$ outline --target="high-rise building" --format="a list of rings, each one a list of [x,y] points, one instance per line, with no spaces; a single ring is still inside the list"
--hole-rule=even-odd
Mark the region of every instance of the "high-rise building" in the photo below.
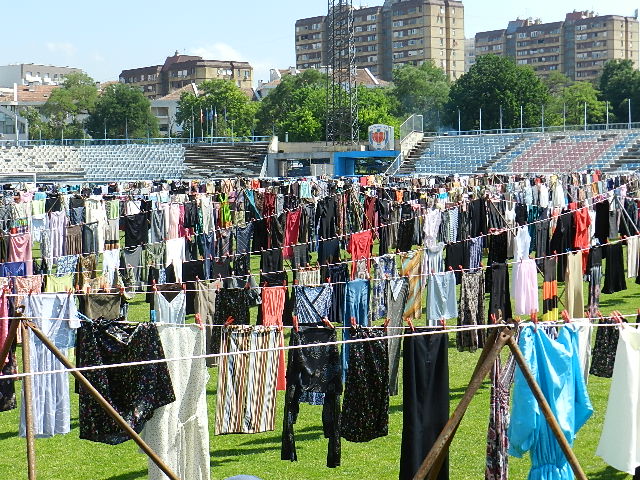
[[[475,41],[476,56],[491,54],[504,55],[515,59],[518,64],[531,66],[539,75],[547,75],[555,71],[566,74],[570,79],[591,81],[597,79],[607,61],[615,59],[629,59],[639,66],[640,29],[637,17],[627,17],[615,15],[600,16],[588,11],[567,13],[564,22],[543,23],[538,19],[518,19],[509,23],[507,29],[476,33]]]
[[[121,71],[119,78],[120,83],[124,83],[139,88],[150,99],[156,99],[167,95],[193,83],[198,85],[207,80],[218,79],[232,80],[240,89],[251,90],[253,69],[248,62],[232,61],[206,60],[198,56],[179,55],[177,51],[174,56],[168,57],[163,65],[130,69]]]
[[[367,68],[374,74],[385,80],[392,80],[392,69],[407,64],[419,65],[427,61],[433,61],[435,65],[442,68],[450,78],[455,79],[462,75],[465,67],[464,46],[464,7],[461,0],[386,0],[383,6],[364,7],[354,9],[354,30],[355,62],[357,67]],[[328,63],[327,33],[328,21],[325,15],[298,20],[295,26],[296,66],[300,69],[325,67]]]
[[[465,39],[465,73],[467,73],[473,64],[475,64],[476,57],[475,48],[475,38]]]

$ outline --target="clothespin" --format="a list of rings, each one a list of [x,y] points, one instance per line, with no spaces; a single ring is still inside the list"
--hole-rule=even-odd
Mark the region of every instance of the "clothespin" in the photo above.
[[[294,315],[292,318],[293,323],[293,327],[296,332],[299,332],[299,328],[298,317]]]
[[[229,316],[225,322],[224,325],[226,327],[231,325],[235,320],[233,316]]]
[[[462,272],[464,270],[462,265],[458,265],[458,269]]]
[[[384,322],[383,327],[386,330],[387,329],[390,322],[390,319],[387,317]]]
[[[152,279],[152,288],[154,292],[157,292],[157,286],[155,278],[153,281]]]
[[[416,330],[412,320],[409,318],[406,320],[412,332],[415,332]]]
[[[443,318],[441,318],[439,322],[443,331],[446,331],[446,320]]]
[[[187,288],[187,284],[186,283],[182,283],[182,290],[186,293]]]
[[[561,314],[562,318],[563,319],[565,323],[571,323],[571,319],[570,319],[568,311],[566,310],[567,309],[563,310]]]
[[[204,330],[204,326],[203,323],[200,313],[196,313],[195,316],[195,322],[201,330]]]
[[[285,278],[283,281],[283,286],[286,287],[287,285],[287,281]]]
[[[451,266],[449,266],[449,271],[453,271],[453,267]]]
[[[531,314],[531,320],[534,324],[535,328],[536,333],[537,332],[539,321],[538,323],[537,313],[536,311],[532,311]]]
[[[73,293],[73,289],[71,288],[69,288],[67,294],[68,292],[68,297],[72,297],[71,296]]]
[[[294,285],[298,285],[299,283],[298,279],[297,278],[294,282]]]
[[[350,320],[351,325],[354,329],[357,325],[355,317],[351,317]]]
[[[335,328],[333,324],[329,321],[329,320],[326,316],[322,318],[322,320],[323,324],[327,327],[333,329]]]

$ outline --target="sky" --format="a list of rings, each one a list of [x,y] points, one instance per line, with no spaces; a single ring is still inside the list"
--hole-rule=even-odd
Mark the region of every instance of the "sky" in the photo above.
[[[123,69],[162,64],[166,57],[177,51],[210,59],[249,61],[254,69],[254,81],[269,80],[269,68],[286,68],[295,64],[294,27],[296,19],[326,14],[328,0],[274,0],[270,2],[251,0],[192,2],[166,1],[112,0],[105,2],[35,0],[31,2],[6,2],[2,7],[4,48],[0,49],[0,65],[16,63],[37,63],[80,68],[98,81],[116,80]],[[504,28],[509,20],[529,17],[540,18],[545,22],[562,20],[567,12],[575,10],[593,10],[601,14],[632,15],[640,5],[635,0],[537,0],[533,1],[503,0],[463,0],[465,7],[465,36],[470,39],[476,32]],[[383,0],[353,0],[354,6],[382,5]],[[35,10],[23,21],[26,9]]]

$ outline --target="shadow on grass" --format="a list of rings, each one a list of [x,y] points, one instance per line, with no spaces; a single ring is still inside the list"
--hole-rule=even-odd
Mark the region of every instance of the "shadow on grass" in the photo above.
[[[119,475],[109,477],[105,480],[134,480],[142,478],[146,478],[148,474],[148,469],[143,469],[145,470],[140,470],[135,472],[131,472]]]
[[[464,395],[467,389],[467,385],[463,387],[455,388],[450,390],[450,400],[460,400]],[[480,387],[476,393],[476,395],[485,390],[490,390],[490,385],[485,381]]]
[[[610,467],[608,467],[598,472],[592,473],[589,474],[589,480],[614,480],[618,479],[620,480],[628,478],[627,474],[614,469]]]
[[[14,432],[6,432],[0,433],[0,440],[4,440],[12,438],[18,437],[18,432],[16,431]]]

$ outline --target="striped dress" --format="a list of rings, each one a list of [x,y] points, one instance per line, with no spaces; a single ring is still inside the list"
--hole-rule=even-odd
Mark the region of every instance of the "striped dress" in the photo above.
[[[422,315],[422,301],[424,286],[421,277],[423,250],[407,252],[403,257],[401,275],[408,278],[409,290],[404,312],[403,317],[404,321],[411,320],[419,320]]]
[[[221,354],[264,349],[270,349],[272,351],[238,355],[228,355],[221,357],[219,369],[215,429],[215,435],[235,433],[256,433],[274,430],[276,406],[276,386],[279,358],[279,352],[274,349],[280,346],[281,337],[277,327],[253,326],[240,325],[223,328]]]

